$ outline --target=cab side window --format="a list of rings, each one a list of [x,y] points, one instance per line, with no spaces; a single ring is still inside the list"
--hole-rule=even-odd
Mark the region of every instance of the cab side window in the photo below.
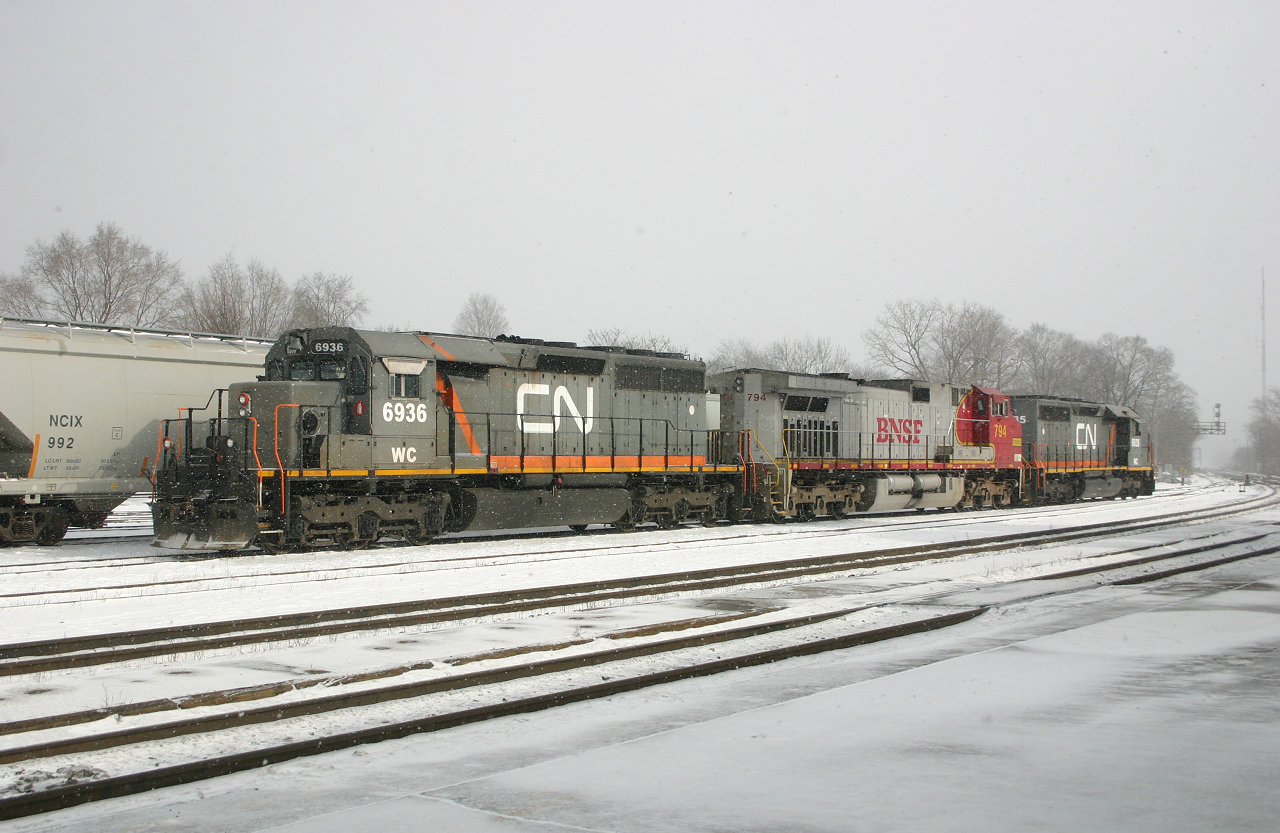
[[[420,376],[405,374],[391,374],[391,397],[396,398],[420,398]]]

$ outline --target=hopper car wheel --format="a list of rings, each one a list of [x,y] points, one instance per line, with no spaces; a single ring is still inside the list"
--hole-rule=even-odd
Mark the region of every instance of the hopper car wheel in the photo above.
[[[69,520],[61,510],[54,509],[49,513],[44,524],[37,533],[36,542],[43,546],[51,546],[57,544],[65,535],[69,525]]]

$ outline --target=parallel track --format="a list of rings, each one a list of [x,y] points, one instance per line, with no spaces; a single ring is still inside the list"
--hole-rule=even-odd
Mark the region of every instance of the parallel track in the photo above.
[[[874,605],[664,640],[451,676],[307,699],[302,701],[177,720],[133,730],[95,734],[0,752],[0,764],[219,731],[446,692],[456,692],[525,679],[544,678],[590,667],[601,667],[639,657],[669,656],[674,664],[658,673],[619,676],[591,686],[570,682],[555,691],[376,726],[359,728],[301,742],[287,743],[53,789],[0,801],[0,818],[14,818],[78,804],[193,781],[347,747],[617,694],[663,683],[919,633],[965,622],[983,613],[985,607],[968,607],[885,627],[754,650],[747,646],[737,655],[710,660],[682,659],[676,654],[716,643],[728,654],[735,643],[824,625]],[[1280,551],[1280,545],[1208,558],[1197,558],[1225,548],[1258,542],[1264,536],[1255,534],[1039,577],[1035,581],[1064,580],[1096,575],[1098,579],[1084,584],[1066,581],[1063,587],[1034,592],[1033,597],[1064,594],[1100,584],[1126,584],[1162,578]],[[856,559],[876,558],[874,565],[952,556],[968,551],[1035,545],[1167,526],[1176,521],[1148,519],[1120,524],[1092,524],[1087,528],[1047,534],[1000,536],[966,543],[939,556],[936,548],[915,547],[856,554]],[[697,589],[786,580],[790,577],[848,569],[850,555],[739,568],[741,575],[715,581],[707,574]],[[1,735],[101,719],[100,712],[88,712],[0,726]],[[1179,564],[1133,576],[1133,569],[1178,560]],[[170,702],[139,705],[139,711],[179,708]],[[1217,516],[1246,510],[1235,507],[1211,512]],[[235,693],[221,692],[229,702],[237,702]],[[543,594],[565,588],[541,588]],[[851,566],[869,566],[855,559]]]
[[[758,584],[781,583],[858,568],[877,567],[1027,547],[1041,547],[1105,535],[1125,534],[1236,514],[1280,502],[1280,497],[1274,495],[1237,505],[1128,521],[1095,523],[1056,531],[997,535],[961,542],[901,547],[824,556],[511,591],[312,612],[12,644],[0,646],[0,677],[99,665],[153,657],[377,629],[436,624],[570,606],[595,605]]]

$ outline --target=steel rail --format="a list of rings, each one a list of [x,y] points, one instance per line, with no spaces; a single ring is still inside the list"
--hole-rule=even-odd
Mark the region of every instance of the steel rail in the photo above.
[[[528,713],[566,704],[602,698],[657,685],[692,678],[916,634],[964,622],[981,614],[986,608],[974,608],[888,627],[807,642],[641,675],[402,722],[366,728],[302,742],[286,744],[83,783],[0,800],[0,819],[18,818],[108,798],[124,796],[256,768],[301,757],[518,714]],[[517,669],[488,672],[499,676]],[[715,634],[701,635],[707,645]],[[615,655],[609,662],[624,658],[611,651]],[[636,646],[631,652],[651,646]],[[366,704],[353,701],[349,707]],[[573,662],[571,658],[551,662]],[[682,647],[697,647],[695,642]]]
[[[1031,546],[1044,546],[1108,534],[1130,533],[1260,509],[1249,504],[1139,519],[1088,524],[1064,530],[1006,534],[946,544],[929,544],[807,558],[528,589],[293,614],[22,643],[0,646],[0,677],[113,663],[151,657],[367,630],[460,621],[547,608],[704,591],[734,586],[784,581],[867,566],[882,566]],[[1280,497],[1267,497],[1266,504],[1280,503]]]
[[[180,784],[352,746],[608,696],[653,685],[924,632],[968,621],[989,609],[985,605],[932,618],[830,638],[811,641],[628,678],[387,725],[346,732],[320,738],[88,782],[0,800],[0,819],[26,816],[83,803]],[[872,605],[543,661],[293,703],[167,723],[141,728],[0,751],[0,763],[88,751],[274,721],[546,675],[779,632],[827,621],[880,605]],[[1105,572],[1120,572],[1157,561],[1174,559],[1256,541],[1265,536],[1253,536],[1037,578],[1061,579]],[[1202,570],[1245,559],[1280,552],[1280,545],[1102,583],[1128,585]],[[1074,592],[1080,588],[1066,588],[1049,596]]]

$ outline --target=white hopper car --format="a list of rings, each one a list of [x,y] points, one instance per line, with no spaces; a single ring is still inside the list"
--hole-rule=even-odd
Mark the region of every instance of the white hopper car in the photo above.
[[[135,492],[150,490],[161,419],[178,417],[181,409],[204,406],[213,390],[256,378],[272,343],[241,337],[0,317],[0,544],[34,541],[45,545],[60,541],[69,526],[100,527],[109,512]]]

